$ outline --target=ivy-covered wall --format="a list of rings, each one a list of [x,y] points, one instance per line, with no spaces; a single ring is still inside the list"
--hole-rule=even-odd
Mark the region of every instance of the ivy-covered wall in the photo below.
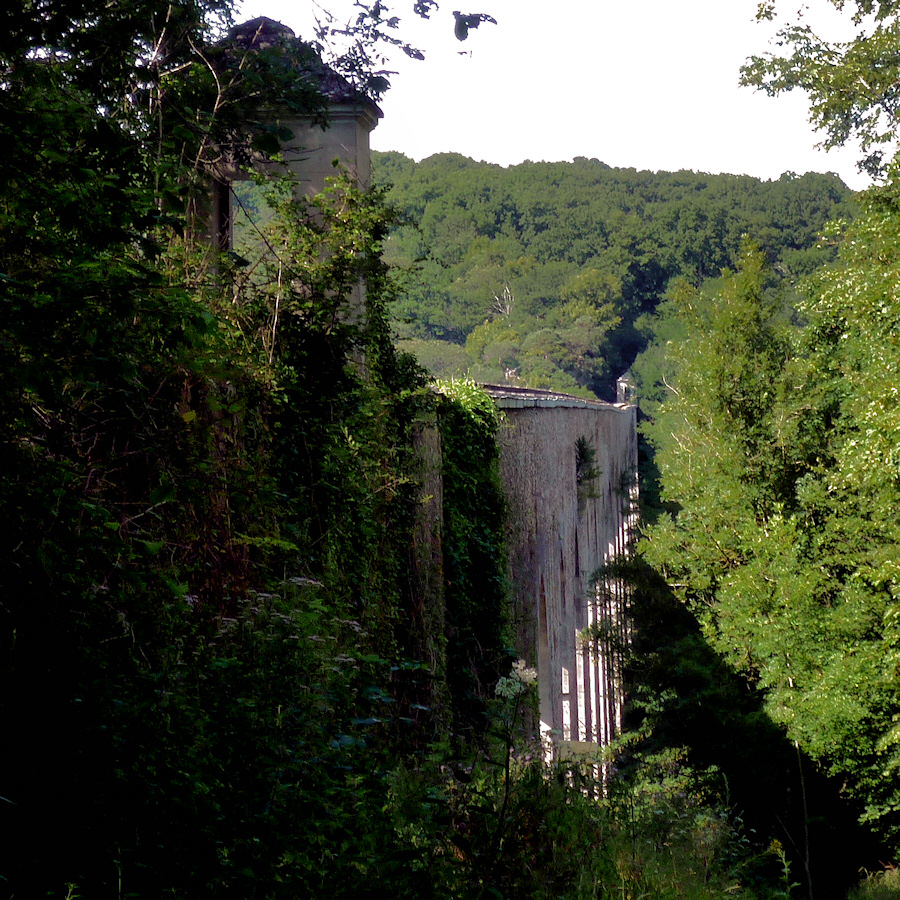
[[[470,380],[439,382],[438,419],[442,443],[443,505],[443,567],[445,590],[448,665],[447,678],[453,701],[454,726],[462,732],[477,733],[483,729],[485,704],[499,675],[507,673],[511,660],[511,634],[508,629],[508,593],[505,538],[506,506],[499,473],[500,457],[498,442],[500,415],[491,397]]]

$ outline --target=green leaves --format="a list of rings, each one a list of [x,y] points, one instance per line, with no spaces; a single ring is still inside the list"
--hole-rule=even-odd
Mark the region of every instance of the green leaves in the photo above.
[[[900,686],[893,666],[884,666],[894,639],[886,618],[898,592],[894,562],[898,546],[898,484],[893,458],[900,433],[894,421],[897,221],[893,187],[868,193],[859,219],[845,234],[838,263],[814,276],[801,308],[807,324],[801,329],[787,325],[758,254],[746,253],[740,271],[724,278],[717,292],[678,290],[663,308],[663,314],[680,325],[659,330],[676,338],[668,348],[670,389],[646,431],[656,447],[663,492],[674,517],[649,529],[645,557],[659,568],[695,613],[710,644],[764,694],[766,713],[827,771],[846,779],[848,791],[867,807],[865,816],[895,841],[899,822],[889,808],[897,790],[880,779],[892,726],[886,711],[895,708]]]
[[[789,51],[753,57],[742,69],[742,84],[764,89],[770,96],[800,88],[809,96],[811,123],[827,135],[823,143],[827,147],[841,146],[851,139],[858,139],[865,155],[859,166],[874,176],[883,175],[897,131],[900,100],[896,84],[899,59],[896,50],[900,33],[900,21],[896,2],[872,3],[867,1],[848,4],[854,10],[853,19],[858,33],[848,41],[828,41],[821,38],[803,21],[784,27],[778,34],[777,43]],[[775,3],[761,7],[760,18],[773,19]],[[834,3],[839,9],[844,3]]]
[[[438,420],[441,433],[444,525],[442,541],[447,629],[447,677],[453,709],[455,733],[478,743],[487,725],[485,701],[499,675],[507,668],[507,642],[505,638],[507,593],[506,562],[503,548],[505,501],[499,479],[499,454],[497,435],[501,420],[492,398],[471,380],[439,382],[437,388],[446,399],[439,405]]]

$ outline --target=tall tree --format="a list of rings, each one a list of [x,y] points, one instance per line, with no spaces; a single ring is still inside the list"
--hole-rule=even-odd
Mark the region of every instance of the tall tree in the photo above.
[[[897,813],[897,736],[892,717],[900,697],[900,680],[896,665],[896,579],[893,562],[898,550],[895,407],[892,398],[897,307],[893,289],[898,243],[895,186],[874,192],[864,203],[864,214],[846,235],[839,264],[821,275],[811,300],[801,306],[809,322],[801,331],[778,325],[751,257],[712,299],[693,293],[670,300],[688,335],[674,349],[675,372],[672,393],[649,428],[662,478],[664,499],[677,513],[649,530],[645,552],[696,614],[712,644],[764,694],[767,713],[827,772],[841,777],[867,820],[896,847],[900,829]]]
[[[788,53],[756,58],[744,69],[744,80],[776,93],[800,87],[810,93],[813,121],[826,130],[830,146],[858,136],[866,154],[861,165],[888,180],[860,196],[861,214],[853,224],[837,221],[824,238],[838,245],[838,259],[808,279],[791,326],[779,325],[775,307],[744,302],[765,293],[746,292],[748,270],[727,280],[717,297],[676,296],[664,309],[681,324],[659,328],[675,342],[664,371],[667,395],[651,428],[671,516],[649,531],[647,553],[695,612],[716,649],[762,691],[768,713],[826,771],[838,776],[868,822],[897,850],[900,845],[896,711],[900,697],[900,671],[897,666],[897,598],[898,506],[896,401],[898,303],[896,291],[900,230],[896,160],[885,168],[884,152],[897,138],[896,105],[898,4],[861,2],[833,5],[850,8],[858,36],[844,43],[826,44],[804,23],[784,28],[779,39]],[[760,17],[774,16],[774,4],[762,4]]]

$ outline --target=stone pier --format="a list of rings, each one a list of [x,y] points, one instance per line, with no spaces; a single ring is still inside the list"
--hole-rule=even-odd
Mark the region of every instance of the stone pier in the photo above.
[[[621,730],[623,703],[621,656],[629,638],[625,585],[602,570],[606,564],[629,552],[635,520],[637,493],[637,453],[636,408],[628,404],[613,404],[544,391],[487,385],[486,389],[506,416],[501,431],[501,475],[509,505],[507,540],[515,649],[538,672],[541,735],[555,756],[588,756],[607,744]]]

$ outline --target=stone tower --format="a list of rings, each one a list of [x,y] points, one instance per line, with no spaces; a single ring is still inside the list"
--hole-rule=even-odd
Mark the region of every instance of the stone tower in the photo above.
[[[335,160],[355,177],[361,187],[368,188],[370,180],[370,134],[383,114],[377,104],[324,63],[310,46],[298,39],[289,27],[266,17],[260,17],[233,27],[218,49],[227,52],[251,53],[281,46],[296,51],[298,74],[312,82],[325,103],[321,116],[300,115],[287,108],[266,108],[251,111],[253,116],[279,128],[291,137],[283,143],[284,167],[292,174],[302,195],[313,196],[323,190],[327,177],[335,174]],[[248,178],[248,171],[233,162],[223,161],[217,168],[212,194],[209,221],[209,242],[223,248],[230,248],[232,233],[232,207],[231,182]],[[260,156],[257,161],[251,161],[251,168],[278,171]]]

